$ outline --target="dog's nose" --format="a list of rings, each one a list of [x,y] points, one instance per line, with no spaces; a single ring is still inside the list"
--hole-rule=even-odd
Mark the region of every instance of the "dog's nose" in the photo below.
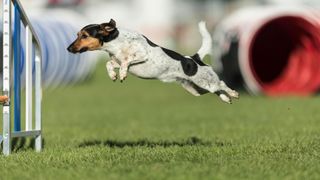
[[[72,52],[72,46],[71,45],[66,49],[70,52]]]

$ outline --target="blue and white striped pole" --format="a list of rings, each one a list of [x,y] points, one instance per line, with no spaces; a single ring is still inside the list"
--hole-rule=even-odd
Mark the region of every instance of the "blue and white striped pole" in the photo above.
[[[16,4],[14,7],[14,22],[13,43],[14,55],[13,70],[14,95],[13,93],[14,100],[14,132],[21,131],[21,80],[21,76],[20,74],[21,70],[20,66],[21,56],[21,40],[20,36],[21,30],[21,24],[19,8]]]

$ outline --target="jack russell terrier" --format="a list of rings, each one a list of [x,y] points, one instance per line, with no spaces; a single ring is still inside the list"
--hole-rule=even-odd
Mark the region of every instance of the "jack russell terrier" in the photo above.
[[[238,92],[227,87],[225,83],[221,81],[211,67],[202,62],[205,55],[210,54],[212,41],[211,37],[206,28],[205,22],[199,22],[199,30],[202,37],[202,45],[198,52],[192,56],[184,56],[174,51],[159,46],[151,41],[142,34],[129,30],[118,28],[115,21],[112,18],[108,23],[96,24],[91,24],[86,26],[78,32],[77,39],[66,49],[72,53],[81,53],[87,51],[102,50],[108,52],[111,60],[106,62],[106,68],[111,79],[115,81],[117,78],[116,68],[119,69],[119,78],[121,82],[127,77],[127,72],[144,79],[157,79],[163,82],[177,82],[181,84],[183,88],[195,96],[199,96],[208,93],[216,93],[224,102],[231,103],[231,98],[239,98]]]

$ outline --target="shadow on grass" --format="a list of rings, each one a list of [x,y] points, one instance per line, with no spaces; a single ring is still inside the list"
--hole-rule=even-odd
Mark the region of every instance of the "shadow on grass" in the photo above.
[[[116,148],[133,147],[168,147],[177,146],[181,147],[188,146],[216,146],[220,147],[228,145],[230,145],[230,143],[221,142],[221,141],[212,142],[208,141],[204,141],[199,138],[195,137],[191,137],[187,139],[180,141],[152,141],[145,139],[134,141],[126,141],[108,140],[102,141],[98,140],[86,141],[80,144],[79,147],[100,146],[105,146],[113,148],[116,147]]]

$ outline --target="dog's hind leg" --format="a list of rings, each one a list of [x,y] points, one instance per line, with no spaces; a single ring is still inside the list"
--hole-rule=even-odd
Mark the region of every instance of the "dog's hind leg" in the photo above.
[[[218,95],[222,101],[229,103],[231,103],[231,97],[237,98],[239,96],[237,92],[227,87],[224,82],[219,80],[219,77],[208,67],[204,67],[199,71],[198,71],[197,75],[192,77],[191,79],[193,83],[199,87],[208,91],[211,93],[214,93]]]
[[[239,98],[239,93],[236,91],[229,88],[224,82],[225,81],[220,81],[220,89],[224,91],[230,96],[234,98]]]
[[[212,81],[216,83],[212,83],[203,80],[199,80],[197,86],[201,87],[201,88],[206,90],[219,96],[220,99],[224,102],[231,104],[232,102],[230,97],[238,97],[238,93],[237,92],[230,89],[231,88],[227,89],[227,86],[224,87],[223,85],[221,88],[220,81]],[[225,91],[228,90],[229,92],[229,93]],[[232,96],[229,94],[230,92],[232,95]]]
[[[231,104],[231,99],[228,94],[221,90],[215,88],[210,88],[210,86],[205,84],[201,84],[200,87],[195,84],[193,85],[197,87],[200,89],[204,92],[203,94],[208,92],[213,93],[219,96],[220,99],[224,102]],[[194,84],[190,82],[189,84],[185,83],[181,83],[184,88],[192,94],[196,96],[200,96],[201,94],[195,90],[195,88],[190,84]],[[193,93],[196,92],[196,94]],[[209,90],[211,89],[211,91]]]
[[[181,83],[182,87],[190,93],[195,96],[199,96],[202,94],[200,94],[191,86],[190,85],[190,84],[185,83]]]
[[[183,88],[187,90],[190,93],[195,96],[198,96],[208,93],[208,91],[197,86],[191,82],[186,80],[184,80],[180,81],[180,82]]]
[[[214,93],[219,96],[221,100],[229,104],[232,104],[232,102],[229,96],[222,92],[222,91],[218,91]]]
[[[229,94],[223,90],[220,90],[220,86],[218,90],[215,89],[217,89],[215,85],[211,86],[212,87],[214,88],[209,88],[211,87],[209,86],[205,86],[205,85],[203,86],[208,88],[208,89],[207,93],[208,92],[210,91],[210,92],[215,94],[219,96],[220,99],[224,102],[229,103],[227,104],[232,104],[232,102]],[[210,90],[211,89],[211,91]]]

